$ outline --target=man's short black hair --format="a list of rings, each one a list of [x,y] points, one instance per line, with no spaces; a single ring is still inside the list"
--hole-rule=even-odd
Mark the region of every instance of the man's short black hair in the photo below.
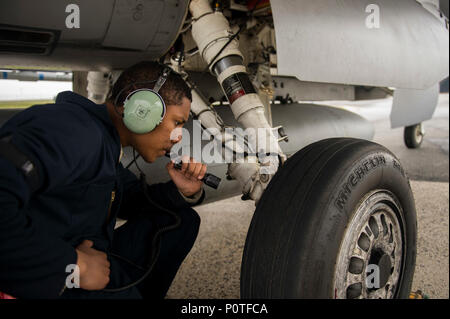
[[[144,88],[152,88],[163,71],[165,66],[157,62],[151,61],[142,61],[124,70],[113,86],[109,100],[110,102],[118,104],[115,106],[122,106],[124,101],[128,94],[137,89]],[[164,100],[166,105],[181,105],[184,96],[192,102],[191,90],[178,72],[171,71],[164,84],[158,92]]]

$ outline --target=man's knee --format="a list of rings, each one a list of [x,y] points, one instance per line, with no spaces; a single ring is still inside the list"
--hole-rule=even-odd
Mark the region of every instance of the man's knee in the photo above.
[[[183,234],[186,234],[187,239],[191,239],[195,240],[197,236],[201,221],[200,217],[196,211],[191,208],[185,208],[187,209],[180,210],[178,214],[181,220],[180,226],[182,229]]]

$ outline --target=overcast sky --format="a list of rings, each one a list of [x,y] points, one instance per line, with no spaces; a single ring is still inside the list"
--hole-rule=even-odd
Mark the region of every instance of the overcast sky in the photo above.
[[[36,82],[30,81],[6,80],[1,79],[0,82],[0,101],[11,100],[31,100],[52,99],[60,92],[68,90],[72,90],[72,82],[37,81]]]

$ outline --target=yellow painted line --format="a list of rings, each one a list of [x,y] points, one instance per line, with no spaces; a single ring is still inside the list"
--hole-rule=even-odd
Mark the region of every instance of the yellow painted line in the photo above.
[[[23,108],[27,108],[33,105],[54,103],[54,101],[52,100],[27,100],[23,101],[0,101],[0,109],[6,109]]]

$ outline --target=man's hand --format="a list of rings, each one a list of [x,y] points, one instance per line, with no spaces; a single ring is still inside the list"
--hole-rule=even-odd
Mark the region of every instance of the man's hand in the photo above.
[[[77,261],[80,271],[80,288],[88,290],[100,290],[106,287],[110,279],[109,277],[110,273],[110,264],[105,253],[92,248],[93,242],[89,240],[84,240],[76,249],[77,254],[78,256]]]
[[[166,167],[171,178],[179,190],[184,196],[189,197],[194,195],[200,191],[202,187],[203,182],[201,180],[204,176],[207,170],[207,166],[204,164],[196,162],[195,159],[186,156],[182,158],[182,166],[181,170],[174,169],[174,164],[171,160],[166,166]]]

